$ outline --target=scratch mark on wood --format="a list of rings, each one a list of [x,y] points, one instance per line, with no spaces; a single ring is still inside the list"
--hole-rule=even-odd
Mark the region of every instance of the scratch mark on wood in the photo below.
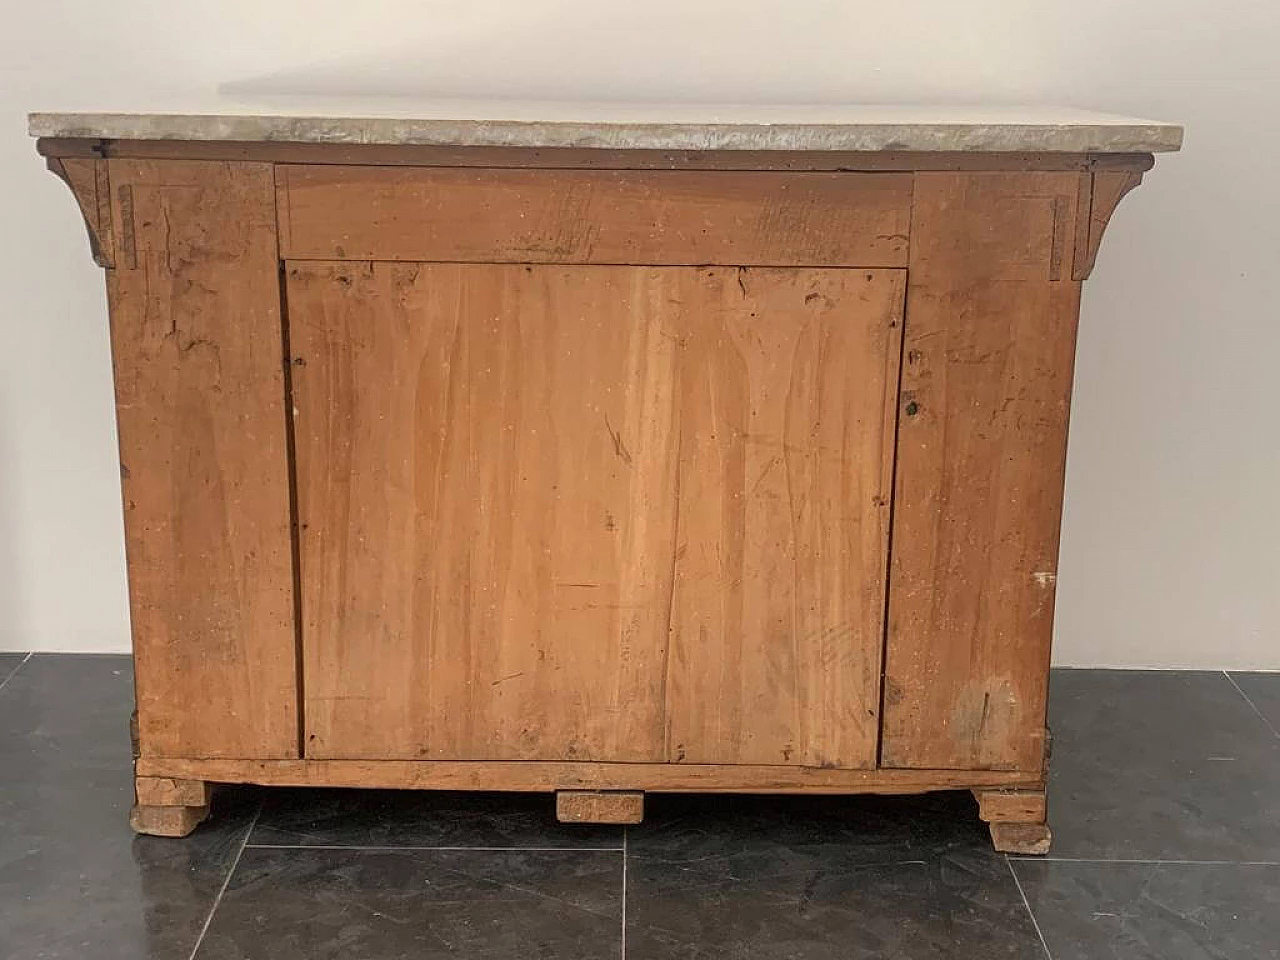
[[[605,424],[614,446],[615,454],[629,466],[632,464],[633,460],[622,439],[619,431],[615,431],[610,424],[607,413],[604,417]]]

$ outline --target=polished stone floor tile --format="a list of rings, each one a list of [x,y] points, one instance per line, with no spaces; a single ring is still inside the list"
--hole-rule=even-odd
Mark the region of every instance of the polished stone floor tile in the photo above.
[[[0,652],[0,690],[6,684],[7,680],[13,676],[26,658],[28,654],[22,653]]]
[[[1050,724],[1054,732],[1054,749],[1050,767],[1049,820],[1054,833],[1053,855],[1064,858],[1280,861],[1280,743],[1223,673],[1057,670],[1051,681]]]
[[[269,791],[261,818],[249,841],[256,845],[307,845],[517,848],[521,847],[622,848],[622,830],[615,826],[561,824],[556,820],[554,798],[552,794],[522,794],[310,789]]]
[[[132,664],[129,656],[34,655],[12,676],[0,697],[0,755],[32,776],[48,770],[100,771],[119,779],[131,776],[131,747],[127,728],[133,700]]]
[[[1014,860],[1013,865],[1054,960],[1280,960],[1280,866],[1227,864],[1148,864]]]
[[[1042,947],[1005,859],[993,853],[970,797],[962,794],[941,794],[917,798],[723,797],[654,798],[644,824],[628,829],[628,959],[633,960],[716,958],[751,960],[857,960],[861,958],[1008,958],[1041,960]]]
[[[1045,953],[1007,861],[995,854],[966,792],[899,798],[848,797],[649,796],[644,824],[626,829],[557,824],[551,796],[229,788],[216,794],[213,819],[185,841],[134,837],[126,825],[132,790],[127,720],[133,701],[128,657],[0,655],[0,830],[0,960],[187,960],[213,912],[197,956],[203,960],[367,958],[620,958],[625,886],[628,958],[800,960],[1042,958]],[[1055,960],[1157,958],[1164,960],[1280,960],[1280,865],[1280,830],[1280,738],[1274,730],[1280,677],[1262,674],[1055,671],[1050,708],[1056,739],[1049,806],[1057,859],[1012,861]],[[1228,861],[1215,863],[1127,863],[1123,860]],[[261,798],[266,798],[260,823],[247,837]]]
[[[723,958],[729,960],[957,960],[1007,958],[1011,960],[1043,960],[1043,948],[1004,860],[994,857],[870,865],[832,850],[791,852],[764,859],[741,854],[712,865],[672,865],[648,860],[628,861],[628,960]]]
[[[1280,673],[1237,672],[1230,675],[1232,679],[1265,720],[1273,732],[1280,736]]]
[[[135,837],[126,823],[133,792],[128,718],[132,702],[132,679],[129,657],[36,656],[0,692],[0,766],[5,778],[0,794],[0,958],[15,960],[186,960],[248,829],[257,798],[252,790],[227,791],[217,798],[211,822],[185,841]]]
[[[560,960],[616,960],[620,957],[622,902],[622,855],[618,852],[277,849],[246,848],[197,955],[197,960],[426,960],[445,957],[472,960]]]
[[[976,804],[969,792],[946,792],[905,797],[831,796],[652,795],[646,798],[645,822],[628,830],[628,845],[631,856],[650,856],[675,861],[720,857],[744,851],[838,846],[864,863],[883,863],[933,856],[956,850],[990,851],[988,830],[978,817]]]

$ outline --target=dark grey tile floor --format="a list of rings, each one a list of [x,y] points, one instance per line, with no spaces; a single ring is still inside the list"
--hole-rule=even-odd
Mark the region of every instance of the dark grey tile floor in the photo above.
[[[989,958],[1278,960],[1280,944],[1280,675],[1173,672],[1057,671],[1050,701],[1055,740],[1050,805],[1056,843],[1050,858],[1008,858],[994,854],[967,793],[901,798],[650,797],[644,824],[624,829],[558,825],[548,796],[226,789],[217,795],[212,819],[186,841],[133,837],[125,823],[131,792],[127,718],[132,704],[129,658],[0,654],[0,960],[418,960],[428,958],[763,960]]]

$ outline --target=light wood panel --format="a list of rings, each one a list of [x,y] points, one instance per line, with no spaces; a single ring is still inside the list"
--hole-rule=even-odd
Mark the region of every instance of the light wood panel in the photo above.
[[[706,765],[683,763],[496,761],[481,762],[390,760],[186,760],[143,758],[137,764],[138,775],[265,785],[545,792],[567,789],[602,790],[642,790],[646,792],[686,792],[709,791],[729,793],[909,794],[939,790],[976,788],[1043,788],[1040,780],[1010,771],[895,770],[818,768],[789,765]]]
[[[860,766],[874,764],[891,433],[902,293],[901,271],[289,263],[288,280],[297,422],[308,755],[316,758],[571,759],[801,763]]]
[[[299,755],[287,444],[272,171],[269,165],[110,160],[116,267],[108,277],[142,756],[285,758]]]
[[[902,271],[752,271],[717,273],[706,304],[691,305],[682,374],[678,548],[671,612],[666,695],[669,757],[676,762],[799,763],[843,767],[873,766],[878,735],[879,683],[893,436],[904,280]],[[713,309],[727,300],[733,309]]]
[[[659,171],[570,171],[281,165],[277,168],[282,250],[289,259],[631,264],[704,264],[905,267],[912,184],[910,174],[875,174]]]
[[[903,367],[885,681],[882,762],[891,767],[1041,770],[1043,761],[1044,724],[1068,415],[1080,284],[1071,280],[1079,179],[1071,174],[917,174]]]
[[[660,494],[674,489],[673,382],[676,342],[662,324],[677,289],[641,286],[639,274],[623,269],[588,271],[494,266],[289,263],[288,291],[295,362],[308,755],[318,757],[576,758],[651,759],[661,758],[662,648],[671,583],[675,503]]]

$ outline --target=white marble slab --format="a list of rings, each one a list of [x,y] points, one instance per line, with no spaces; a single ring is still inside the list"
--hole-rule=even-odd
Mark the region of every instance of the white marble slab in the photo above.
[[[1067,108],[1041,107],[867,106],[847,105],[681,105],[451,101],[419,104],[374,101],[292,100],[284,112],[198,114],[100,113],[32,113],[28,119],[31,136],[71,138],[458,146],[553,147],[676,150],[903,151],[1127,153],[1179,150],[1183,132],[1180,125]]]

